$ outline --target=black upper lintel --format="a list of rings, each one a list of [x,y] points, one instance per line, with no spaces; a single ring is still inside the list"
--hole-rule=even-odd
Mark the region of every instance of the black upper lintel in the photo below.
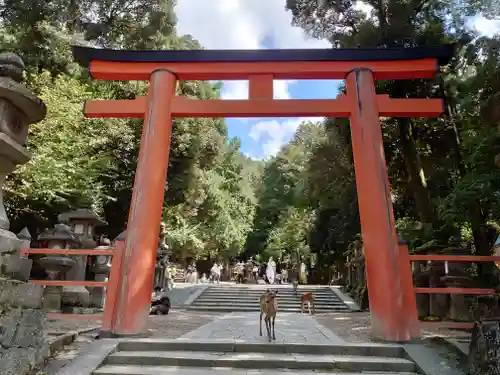
[[[94,60],[120,62],[155,62],[159,63],[166,62],[187,62],[191,63],[200,62],[271,62],[320,61],[385,61],[430,59],[436,59],[439,65],[446,65],[454,55],[454,44],[443,44],[445,45],[402,48],[363,48],[341,49],[274,49],[252,50],[160,50],[144,51],[101,49],[79,46],[72,46],[74,59],[81,67],[89,67],[90,62]]]

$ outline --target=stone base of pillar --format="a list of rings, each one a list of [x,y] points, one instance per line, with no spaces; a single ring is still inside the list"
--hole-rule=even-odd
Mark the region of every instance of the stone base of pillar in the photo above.
[[[43,299],[43,309],[47,312],[57,313],[61,312],[62,290],[62,286],[46,286]]]
[[[88,307],[90,304],[90,294],[86,287],[80,286],[64,286],[62,290],[62,304],[69,306]]]
[[[94,288],[90,288],[90,301],[92,306],[102,308],[104,307],[106,294],[106,288],[102,287],[92,287]],[[96,274],[94,280],[99,282],[103,282],[108,281],[108,275],[106,274]]]
[[[105,304],[106,291],[101,288],[97,288],[97,287],[92,289],[90,296],[91,304],[94,307],[103,308]]]

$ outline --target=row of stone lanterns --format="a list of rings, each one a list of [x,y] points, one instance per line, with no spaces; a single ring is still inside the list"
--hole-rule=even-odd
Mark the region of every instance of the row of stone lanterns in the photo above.
[[[94,239],[95,227],[107,224],[89,209],[79,209],[72,212],[61,214],[58,218],[60,222],[51,229],[46,230],[38,236],[37,241],[42,248],[55,249],[94,249],[98,244]],[[105,289],[101,287],[88,288],[81,286],[46,286],[44,300],[44,308],[49,311],[60,311],[63,305],[66,311],[93,306],[101,309],[104,304]],[[54,255],[50,254],[42,257],[35,257],[35,266],[41,268],[50,280],[61,280],[82,281],[86,280],[86,272],[88,264],[88,255],[78,256]],[[93,281],[106,281],[109,273],[111,256],[96,256],[91,265],[92,272],[95,276]],[[106,238],[102,238],[97,249],[109,249],[110,241]],[[26,228],[23,233],[27,241],[32,241]]]

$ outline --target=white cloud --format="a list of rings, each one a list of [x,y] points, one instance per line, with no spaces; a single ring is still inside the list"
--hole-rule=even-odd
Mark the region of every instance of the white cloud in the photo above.
[[[296,118],[288,119],[282,122],[278,122],[277,120],[269,120],[261,121],[254,125],[248,135],[257,142],[261,144],[262,151],[264,158],[275,155],[286,142],[288,142],[299,126],[302,122],[307,121],[315,122],[323,120],[325,118],[317,117],[312,117],[308,118]]]
[[[178,33],[183,34],[190,34],[200,41],[205,48],[214,49],[260,49],[266,38],[272,38],[275,42],[275,48],[326,48],[330,47],[329,43],[310,38],[299,28],[291,26],[292,17],[291,13],[285,11],[285,0],[256,1],[252,0],[177,0],[176,13],[179,20],[178,25]]]
[[[474,30],[479,34],[484,36],[491,37],[500,34],[500,19],[486,19],[481,15],[477,15],[470,18],[467,23],[468,27]]]
[[[292,18],[291,13],[285,11],[285,0],[186,0],[178,0],[176,10],[178,21],[177,30],[179,34],[192,34],[206,49],[261,49],[271,40],[274,48],[331,48],[330,43],[308,37],[300,28],[291,26]],[[250,136],[261,144],[264,157],[274,154],[293,134],[300,123],[306,119],[298,118],[280,122],[276,120],[266,120],[256,123],[250,131]],[[221,96],[225,99],[248,99],[248,81],[229,81],[224,83]],[[274,99],[290,99],[289,85],[295,81],[274,81]],[[241,119],[244,123],[249,120]],[[262,141],[263,136],[266,140]]]
[[[248,88],[249,86],[248,81],[243,81],[237,80],[235,81],[225,81],[223,88],[222,95],[221,95],[223,99],[233,100],[238,99],[248,99]],[[273,83],[274,99],[290,99],[291,97],[288,91],[288,85],[297,81],[287,80],[275,80]]]
[[[178,19],[177,30],[179,34],[190,34],[200,41],[201,45],[208,49],[261,49],[272,40],[273,48],[328,48],[332,46],[327,41],[311,39],[300,28],[291,26],[292,18],[291,12],[285,10],[286,0],[177,0],[176,12]],[[257,141],[261,141],[264,136],[268,139],[261,145],[266,156],[273,155],[291,136],[303,119],[291,119],[286,121],[270,120],[262,121],[255,124],[251,130],[250,136]],[[248,82],[244,81],[223,82],[222,97],[226,99],[248,99]],[[469,19],[469,26],[483,35],[491,36],[500,31],[500,20],[487,20],[480,16]],[[290,98],[289,87],[293,81],[275,81],[274,86],[274,97],[278,99],[285,99]],[[371,11],[371,7],[362,1],[357,1],[356,8],[365,11],[369,18]],[[241,119],[244,123],[249,120]]]

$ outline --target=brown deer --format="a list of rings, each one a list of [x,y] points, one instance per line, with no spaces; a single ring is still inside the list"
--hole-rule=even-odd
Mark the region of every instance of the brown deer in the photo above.
[[[314,299],[313,294],[312,292],[306,292],[302,294],[301,299],[301,314],[302,312],[303,314],[305,305],[307,305],[310,316],[311,315],[315,314],[315,303]]]
[[[262,336],[262,318],[265,313],[264,321],[265,321],[269,341],[276,340],[275,333],[275,321],[276,315],[278,308],[277,297],[278,290],[272,291],[268,289],[265,293],[260,296],[260,336]]]

